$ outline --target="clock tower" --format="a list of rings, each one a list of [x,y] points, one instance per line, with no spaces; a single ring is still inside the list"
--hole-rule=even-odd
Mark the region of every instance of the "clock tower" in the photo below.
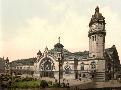
[[[99,11],[99,7],[97,6],[95,9],[95,14],[93,15],[92,16],[91,20],[89,24],[89,30],[88,34],[89,40],[89,58],[95,58],[104,59],[104,55],[105,45],[105,38],[106,34],[105,27],[105,19]]]

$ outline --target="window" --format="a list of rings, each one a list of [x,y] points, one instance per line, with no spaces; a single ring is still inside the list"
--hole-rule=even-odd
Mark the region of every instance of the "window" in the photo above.
[[[70,74],[70,70],[71,68],[67,62],[65,68],[64,66],[65,72],[65,74]]]
[[[95,57],[95,55],[92,56]]]
[[[81,76],[84,78],[87,76],[84,74]]]
[[[92,40],[94,41],[94,36],[92,36]]]
[[[80,68],[82,72],[84,69],[84,63],[83,62],[79,65],[82,66]]]
[[[19,68],[22,69],[22,67]]]
[[[94,70],[96,69],[96,64],[93,60],[93,62],[91,62],[91,69]]]
[[[95,42],[96,40],[96,34],[95,36]]]
[[[70,66],[65,66],[65,74],[69,74],[70,72]]]
[[[53,61],[49,58],[47,57],[46,57],[43,59],[42,60],[40,63],[39,68],[40,66],[40,71],[53,71],[51,70],[55,69]]]
[[[81,77],[81,74],[79,74],[79,77]]]

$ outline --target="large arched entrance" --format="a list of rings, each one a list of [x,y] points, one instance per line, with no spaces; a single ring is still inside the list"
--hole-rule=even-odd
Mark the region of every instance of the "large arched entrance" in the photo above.
[[[40,63],[40,76],[45,77],[54,77],[54,71],[53,71],[55,68],[53,61],[51,58],[46,57],[43,59],[42,60]]]

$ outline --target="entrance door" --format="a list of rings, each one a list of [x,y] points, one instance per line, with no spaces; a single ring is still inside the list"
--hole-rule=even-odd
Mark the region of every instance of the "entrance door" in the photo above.
[[[47,57],[43,59],[40,64],[40,76],[45,77],[54,77],[54,73],[53,68],[54,70],[54,64],[52,60],[49,58]]]
[[[53,78],[54,76],[54,72],[52,71],[42,71],[41,73],[40,71],[40,76],[44,77],[48,77]]]

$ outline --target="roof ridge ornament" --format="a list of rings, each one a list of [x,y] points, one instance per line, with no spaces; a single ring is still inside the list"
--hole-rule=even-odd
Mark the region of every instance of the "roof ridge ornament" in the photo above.
[[[47,55],[49,52],[47,45],[44,52],[45,57],[47,57]]]
[[[98,5],[95,9],[95,13],[99,13],[99,7]]]
[[[47,53],[48,53],[48,48],[47,45],[44,52]]]
[[[58,43],[60,43],[60,36],[58,39]]]
[[[105,22],[105,16],[104,18],[100,12],[99,13],[99,8],[98,5],[95,9],[95,11],[94,16],[93,14],[90,22],[89,24],[89,28],[92,24],[96,23],[105,24],[103,25],[107,24]]]

